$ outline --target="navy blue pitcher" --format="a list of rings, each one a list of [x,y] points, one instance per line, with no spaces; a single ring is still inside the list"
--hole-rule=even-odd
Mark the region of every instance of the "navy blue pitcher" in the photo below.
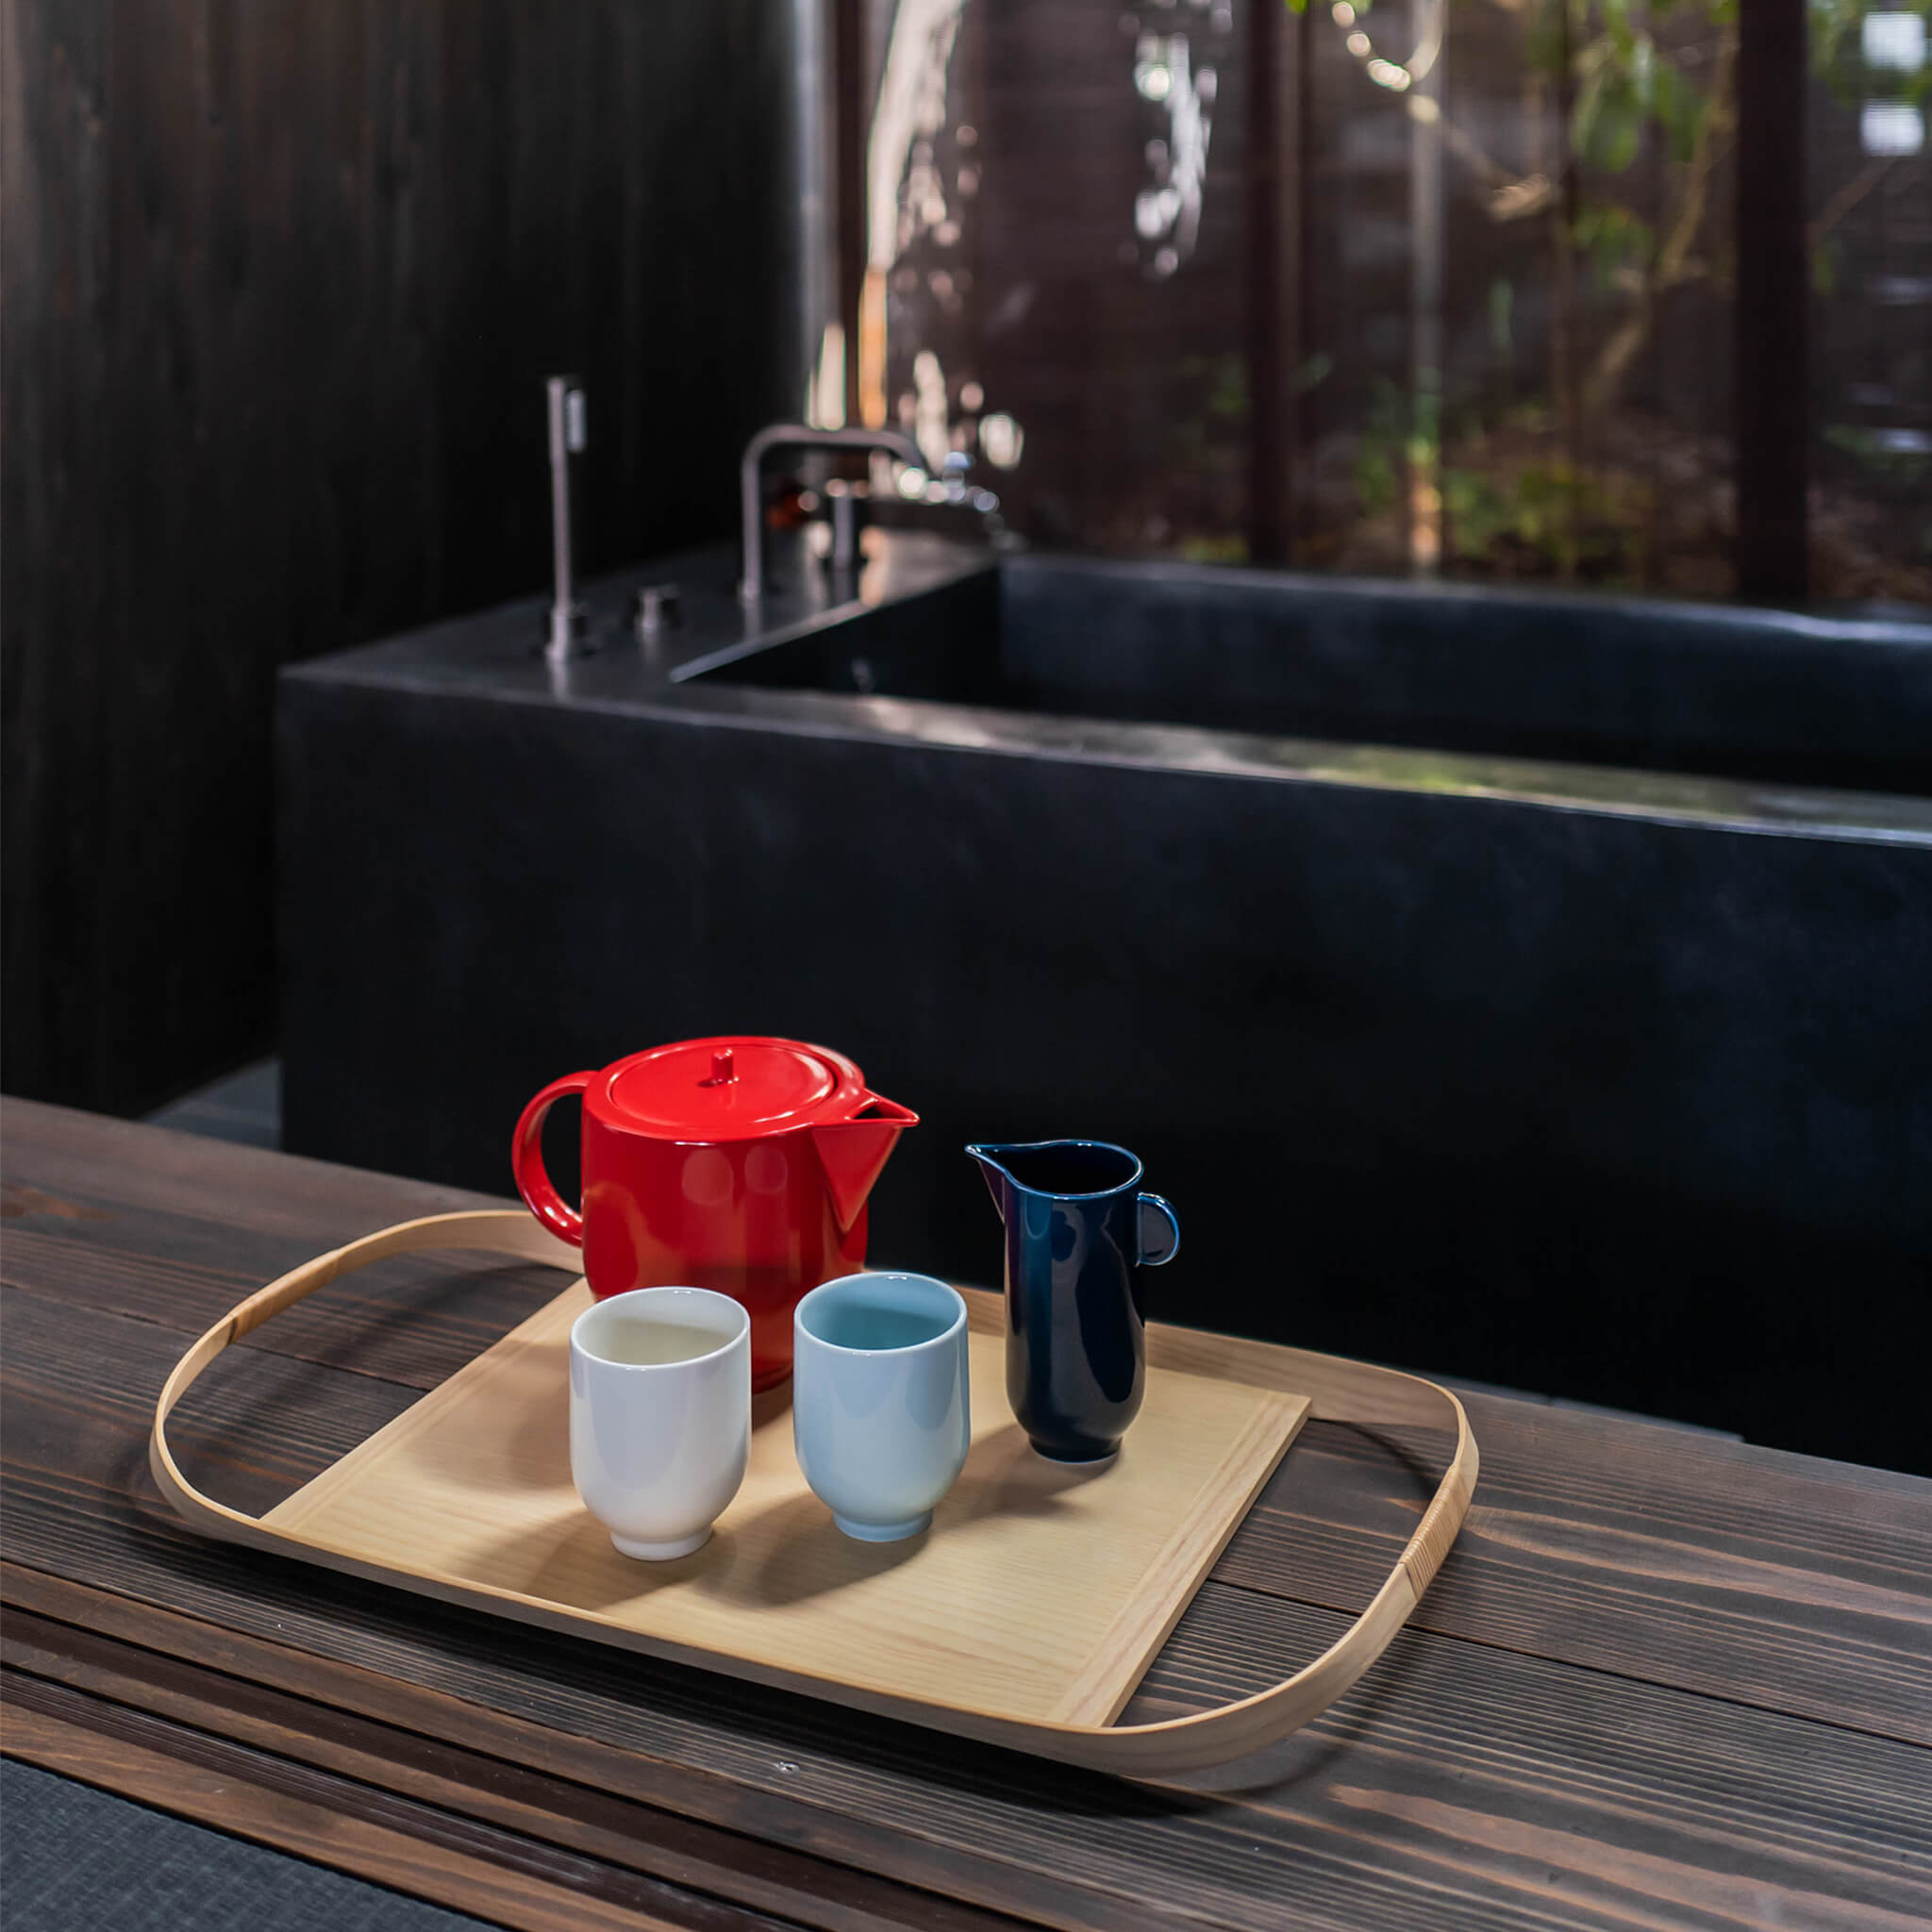
[[[973,1144],[965,1150],[978,1161],[1005,1224],[1005,1279],[1008,1311],[1007,1386],[1011,1407],[1036,1450],[1050,1459],[1090,1464],[1112,1457],[1141,1403],[1144,1384],[1144,1315],[1138,1270],[1173,1259],[1180,1242],[1176,1216],[1162,1196],[1140,1189],[1143,1166],[1131,1152],[1108,1142],[1065,1140],[1021,1144]]]

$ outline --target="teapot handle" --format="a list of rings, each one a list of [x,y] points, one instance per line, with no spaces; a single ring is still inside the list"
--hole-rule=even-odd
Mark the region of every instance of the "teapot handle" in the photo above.
[[[530,1210],[546,1229],[574,1246],[582,1247],[584,1238],[582,1214],[564,1202],[548,1175],[542,1158],[541,1129],[553,1103],[568,1094],[584,1092],[596,1075],[592,1070],[564,1075],[543,1088],[525,1108],[515,1131],[512,1151],[513,1171],[518,1190]]]
[[[1163,1197],[1152,1191],[1142,1191],[1137,1196],[1139,1261],[1141,1265],[1153,1266],[1163,1265],[1174,1258],[1178,1250],[1180,1238],[1177,1217],[1170,1203]],[[1158,1224],[1164,1222],[1164,1231]]]

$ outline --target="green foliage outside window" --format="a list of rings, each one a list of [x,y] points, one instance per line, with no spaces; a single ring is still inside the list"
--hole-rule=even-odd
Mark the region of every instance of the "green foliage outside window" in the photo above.
[[[1544,403],[1491,405],[1423,381],[1412,396],[1382,382],[1361,426],[1353,473],[1360,509],[1367,519],[1394,515],[1412,475],[1426,474],[1440,486],[1445,566],[1621,584],[1654,581],[1648,548],[1659,508],[1643,469],[1622,461],[1613,418],[1673,292],[1698,284],[1727,293],[1733,274],[1725,212],[1713,193],[1735,142],[1738,0],[1683,0],[1655,8],[1617,0],[1481,0],[1522,14],[1522,59],[1533,96],[1562,126],[1562,157],[1550,170],[1525,175],[1502,166],[1447,112],[1439,119],[1456,167],[1447,178],[1480,195],[1491,220],[1538,225],[1556,309]],[[1888,98],[1923,105],[1932,88],[1932,66],[1908,74],[1865,67],[1859,34],[1865,0],[1810,0],[1813,72],[1845,101]],[[1839,225],[1896,163],[1877,156],[1817,212],[1808,227],[1815,285],[1824,293],[1835,286]],[[1863,431],[1826,430],[1826,442],[1864,460],[1874,476],[1892,476],[1901,463]],[[1491,340],[1509,353],[1515,293],[1507,279],[1491,289]],[[1886,0],[1890,10],[1932,15],[1932,0]],[[1366,21],[1372,0],[1356,0],[1354,18]]]

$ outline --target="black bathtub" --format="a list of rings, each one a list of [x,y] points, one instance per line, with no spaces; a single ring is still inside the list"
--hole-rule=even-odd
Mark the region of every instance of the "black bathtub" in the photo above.
[[[876,693],[1024,712],[1890,792],[1932,792],[1932,625],[1892,617],[1834,617],[1590,595],[1552,595],[1193,567],[1020,558],[956,589],[952,601],[974,607],[973,625],[883,626],[870,639],[848,626],[816,626],[776,644],[736,643],[692,658],[675,674],[780,689]]]
[[[979,558],[897,537],[853,592],[815,583],[744,621],[723,557],[675,559],[688,626],[647,655],[616,622],[635,572],[595,591],[608,648],[558,674],[535,656],[538,601],[296,668],[281,691],[287,1139],[293,1149],[502,1191],[517,1108],[542,1079],[663,1038],[749,1029],[826,1040],[922,1114],[874,1194],[874,1257],[984,1282],[998,1271],[999,1229],[961,1143],[1087,1133],[1132,1144],[1184,1221],[1182,1257],[1150,1283],[1158,1315],[1736,1428],[1755,1440],[1910,1468],[1932,1466],[1906,1332],[1932,1276],[1932,629],[1913,624],[1409,588],[1234,572]]]

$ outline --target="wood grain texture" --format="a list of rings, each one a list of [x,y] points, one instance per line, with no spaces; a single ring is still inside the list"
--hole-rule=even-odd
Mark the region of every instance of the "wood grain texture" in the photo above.
[[[475,1575],[474,1535],[494,1533],[492,1505],[504,1489],[549,1489],[512,1461],[500,1468],[491,1492],[414,1514],[414,1542],[435,1541],[441,1515],[471,1526],[461,1570],[396,1566],[384,1519],[412,1505],[407,1491],[393,1491],[358,1539],[383,1538],[380,1559],[345,1539],[318,1540],[247,1516],[207,1496],[185,1476],[166,1439],[169,1417],[206,1369],[236,1341],[347,1273],[415,1249],[486,1250],[569,1268],[575,1255],[519,1209],[433,1215],[391,1225],[312,1258],[251,1294],[202,1334],[172,1368],[156,1401],[148,1460],[156,1485],[172,1507],[206,1536],[305,1557],[351,1575],[398,1583],[443,1601],[683,1661],[711,1664],[771,1686],[801,1686],[836,1702],[1095,1769],[1145,1778],[1222,1764],[1271,1745],[1333,1706],[1380,1657],[1426,1587],[1466,1511],[1478,1473],[1478,1453],[1460,1402],[1441,1387],[1399,1372],[1224,1338],[1149,1333],[1150,1356],[1170,1348],[1210,1371],[1217,1412],[1236,1407],[1235,1388],[1269,1392],[1285,1418],[1278,1442],[1316,1406],[1331,1416],[1425,1418],[1434,1410],[1456,1438],[1447,1466],[1416,1530],[1363,1611],[1333,1644],[1280,1682],[1225,1707],[1126,1728],[1012,1708],[1014,1683],[1004,1652],[992,1653],[1008,1675],[990,1699],[957,1667],[964,1653],[947,1635],[944,1599],[971,1595],[978,1565],[969,1564],[921,1617],[897,1602],[885,1614],[917,1622],[924,1641],[896,1654],[923,1671],[922,1649],[951,1654],[953,1667],[908,1681],[871,1681],[894,1648],[873,1629],[869,1647],[839,1629],[836,1614],[808,1619],[800,1607],[821,1588],[758,1588],[729,1643],[715,1646],[651,1627],[660,1591],[680,1611],[681,1580],[666,1579],[633,1607],[634,1578],[597,1580],[561,1604],[522,1581],[512,1586]],[[1211,1521],[1170,1529],[1151,1574],[1185,1576],[1180,1554],[1193,1550],[1192,1577],[1219,1548],[1237,1512],[1207,1508],[1213,1482],[1193,1490],[1190,1510]],[[479,1388],[508,1391],[543,1323],[567,1333],[569,1309],[553,1306],[474,1365]],[[527,1539],[538,1563],[569,1574],[578,1551],[547,1517]],[[799,1665],[768,1613],[774,1599],[787,1606],[787,1630],[809,1629],[821,1653]],[[727,1542],[724,1571],[699,1629],[718,1624],[738,1576]],[[1148,1463],[1152,1471],[1185,1459],[1184,1441],[1204,1432],[1198,1413]],[[980,1520],[1008,1541],[1035,1511],[1003,1508],[998,1501]],[[1023,1634],[1008,1625],[1005,1651],[1039,1649],[1042,1624],[1028,1603]],[[1090,1542],[1075,1597],[1104,1580],[1103,1538]],[[425,1413],[458,1409],[461,1375],[425,1399]],[[434,1460],[467,1465],[479,1451],[468,1436]],[[1238,1486],[1243,1509],[1280,1447]],[[501,1406],[525,1418],[543,1413],[541,1392]],[[1097,1512],[1112,1509],[1112,1486],[1080,1487]],[[1262,1424],[1242,1423],[1239,1439],[1263,1445],[1275,1439]],[[914,1571],[890,1572],[893,1587],[910,1592]],[[1238,1463],[1218,1445],[1217,1481]],[[1014,1484],[1010,1472],[991,1486],[993,1496]],[[873,1560],[920,1553],[874,1551]],[[1018,1567],[1039,1569],[1023,1549]],[[841,1600],[859,1588],[845,1578]],[[867,1594],[886,1586],[867,1576]]]
[[[421,1390],[432,1389],[501,1338],[557,1291],[555,1271],[492,1257],[454,1255],[440,1261],[401,1256],[343,1282],[290,1313],[272,1341],[274,1353]],[[54,1282],[107,1314],[154,1321],[158,1290],[164,1290],[170,1322],[210,1323],[260,1280],[226,1267],[143,1256],[120,1244],[121,1228],[92,1226],[86,1241],[48,1241],[34,1227],[8,1229],[0,1252],[0,1279],[11,1287],[45,1292]],[[242,1345],[263,1345],[251,1336]]]
[[[757,1405],[746,1479],[703,1550],[678,1562],[641,1568],[616,1554],[571,1484],[567,1423],[569,1326],[592,1301],[581,1280],[458,1374],[269,1513],[264,1523],[307,1547],[358,1557],[404,1584],[481,1585],[605,1641],[637,1640],[665,1655],[699,1655],[807,1684],[844,1684],[945,1707],[964,1703],[999,1715],[1088,1724],[1110,1723],[1307,1413],[1307,1402],[1179,1374],[1152,1372],[1133,1438],[1116,1466],[1096,1475],[1052,1465],[1031,1453],[1005,1405],[1002,1344],[987,1334],[970,1336],[973,1449],[929,1535],[906,1547],[860,1545],[841,1535],[806,1485],[792,1451],[790,1403],[766,1399]]]
[[[1415,1615],[1425,1628],[1932,1745],[1932,1483],[1914,1477],[1769,1452],[1685,1432],[1474,1395],[1468,1404],[1484,1450],[1483,1488],[1464,1524],[1454,1558]],[[1225,1554],[1217,1574],[1248,1588],[1274,1591],[1291,1574],[1299,1595],[1341,1608],[1354,1605],[1408,1534],[1433,1483],[1438,1449],[1423,1433],[1390,1426],[1367,1432],[1313,1423]]]
[[[1432,1849],[1426,1838],[1401,1845],[1401,1821],[1436,1817],[1454,1803],[1491,1820],[1492,1849],[1542,1842],[1557,1857],[1540,1885],[1553,1910],[1578,1909],[1585,1924],[1602,1923],[1649,1898],[1651,1919],[1668,1920],[1674,1902],[1718,1902],[1751,1924],[1781,1903],[1798,1924],[1877,1924],[1914,1906],[1932,1884],[1932,1861],[1911,1840],[1924,1829],[1925,1792],[1895,1791],[1846,1834],[1835,1800],[1770,1775],[1778,1733],[1755,1739],[1767,1761],[1725,1799],[1726,1752],[1753,1740],[1659,1731],[1654,1707],[1623,1729],[1585,1723],[1568,1761],[1552,1768],[1541,1756],[1550,1727],[1575,1714],[1561,1675],[1511,1661],[1489,1695],[1491,1717],[1473,1727],[1470,1690],[1446,1687],[1440,1660],[1455,1647],[1427,1642],[1403,1664],[1404,1693],[1376,1707],[1373,1724],[1401,1743],[1348,1772],[1323,1768],[1361,1726],[1296,1748],[1293,1787],[1281,1796],[1299,1843],[1346,1838],[1357,1822],[1387,1821],[1389,1870],[1427,1873]],[[832,1906],[783,1854],[687,1827],[628,1802],[554,1782],[543,1774],[267,1692],[48,1619],[9,1617],[8,1663],[66,1684],[503,1824],[715,1891],[743,1871],[736,1897],[818,1920]],[[1188,1621],[1219,1633],[1199,1653],[1219,1662],[1222,1694],[1255,1668],[1279,1670],[1287,1650],[1322,1641],[1321,1613],[1270,1633],[1271,1657],[1253,1657],[1254,1624],[1230,1591],[1214,1587],[1198,1601]],[[1657,1789],[1629,1777],[1631,1740],[1665,1740],[1686,1759]],[[903,1924],[912,1902],[884,1887],[848,1901],[849,1924]],[[1861,1770],[1881,1779],[1913,1754],[1880,1745]],[[1620,1820],[1607,1842],[1591,1812],[1613,1805]],[[1727,1846],[1737,1857],[1728,1878],[1710,1867]],[[1621,1855],[1637,1842],[1650,1847],[1650,1866]],[[1446,1699],[1431,1720],[1425,1694],[1434,1689]],[[1532,1801],[1524,1779],[1550,1773]]]
[[[174,1314],[158,1290],[146,1321],[128,1323],[114,1390],[88,1385],[80,1328],[54,1326],[31,1353],[6,1351],[7,1602],[251,1684],[659,1809],[674,1819],[1036,1923],[1100,1928],[1172,1925],[1475,1927],[1897,1924],[1932,1920],[1925,1869],[1927,1753],[1870,1732],[1923,1716],[1927,1673],[1836,1644],[1828,1605],[1808,1624],[1761,1595],[1730,1638],[1696,1629],[1703,1585],[1591,1547],[1601,1511],[1688,1548],[1702,1535],[1714,1580],[1784,1534],[1801,1570],[1851,1574],[1913,1598],[1932,1527],[1924,1484],[1736,1446],[1713,1465],[1710,1444],[1661,1429],[1472,1397],[1486,1469],[1472,1522],[1378,1672],[1237,1790],[1147,1789],[965,1744],[943,1749],[913,1728],[527,1631],[509,1641],[485,1619],[192,1536],[174,1522],[146,1479],[138,1421],[204,1313]],[[1312,1422],[1150,1673],[1128,1721],[1219,1704],[1316,1655],[1407,1541],[1438,1471],[1428,1438]],[[134,1254],[144,1216],[169,1204],[154,1250],[189,1232],[301,1223],[287,1261],[408,1212],[469,1205],[440,1191],[11,1105],[0,1110],[8,1183],[114,1213]],[[1503,1489],[1574,1540],[1485,1553],[1472,1532]],[[208,1371],[270,1374],[278,1320]],[[52,1212],[0,1224],[0,1256],[16,1228],[101,1230]],[[334,1383],[321,1372],[291,1415],[331,1407]],[[45,1374],[68,1379],[58,1401],[33,1395]],[[243,1458],[213,1417],[212,1453]],[[43,1122],[56,1150],[42,1165],[35,1126]],[[1258,1589],[1224,1581],[1238,1561]],[[58,1303],[58,1271],[33,1291]]]
[[[266,1511],[409,1407],[416,1391],[394,1383],[240,1348],[213,1366],[184,1408],[181,1451],[185,1464],[234,1507]],[[8,1440],[39,1442],[52,1460],[63,1440],[75,1448],[118,1445],[142,1407],[136,1392],[153,1372],[156,1353],[178,1345],[167,1332],[121,1316],[80,1314],[42,1297],[0,1288],[0,1316],[8,1340],[0,1384],[16,1411],[8,1418]],[[20,1367],[28,1360],[36,1365],[29,1376]]]
[[[525,1932],[781,1932],[785,1922],[674,1890],[648,1879],[423,1804],[365,1790],[340,1778],[8,1670],[3,1675],[6,1754],[202,1824]]]
[[[827,1790],[814,1765],[783,1755],[795,1740],[782,1733],[765,1740],[776,1788],[753,1790],[684,1755],[659,1756],[634,1739],[620,1743],[579,1734],[550,1711],[524,1717],[465,1693],[456,1681],[439,1690],[390,1671],[341,1660],[268,1637],[248,1635],[219,1623],[9,1563],[0,1566],[9,1614],[22,1606],[45,1614],[35,1628],[58,1627],[65,1633],[46,1672],[63,1678],[82,1667],[72,1632],[75,1622],[161,1662],[142,1665],[142,1707],[167,1693],[162,1673],[169,1659],[191,1661],[235,1686],[289,1690],[311,1707],[374,1719],[401,1733],[398,1754],[429,1743],[458,1745],[478,1756],[497,1787],[506,1763],[558,1780],[582,1815],[596,1816],[582,1795],[589,1790],[652,1807],[657,1823],[642,1828],[627,1815],[625,1830],[661,1835],[747,1875],[819,1853],[806,1875],[788,1871],[786,1910],[813,1924],[830,1907],[802,1906],[801,1897],[837,1901],[846,1908],[937,1928],[983,1924],[986,1915],[931,1890],[910,1892],[873,1874],[897,1835],[890,1807],[874,1816],[849,1818],[826,1805]],[[619,1660],[595,1653],[618,1712],[653,1691],[646,1663],[641,1681]],[[919,1884],[972,1892],[939,1848],[922,1845],[897,1868],[921,1870]],[[547,1674],[551,1645],[535,1632],[529,1651]],[[968,1750],[1036,1776],[1027,1760]],[[722,1690],[727,1725],[737,1685],[707,1679]],[[861,1751],[869,1721],[856,1719],[853,1730]],[[889,1737],[906,1737],[905,1726],[872,1726]],[[930,1763],[929,1754],[913,1754],[907,1764]],[[804,1700],[779,1696],[780,1706],[804,1706]],[[484,1680],[494,1666],[477,1659]],[[1023,1895],[1008,1885],[1009,1903]]]
[[[678,1700],[654,1673],[630,1681],[613,1670],[605,1716],[508,1728],[497,1749],[517,1763],[568,1753],[578,1775],[612,1790],[656,1785],[677,1804],[724,1805],[793,1840],[844,1849],[872,1869],[924,1873],[1018,1909],[1051,1874],[1075,1884],[1056,1923],[1155,1925],[1179,1907],[1209,1924],[1533,1924],[1574,1909],[1578,1924],[1707,1923],[1622,1874],[1619,1846],[1662,1846],[1677,1887],[1758,1902],[1743,1922],[1771,1921],[1785,1890],[1811,1902],[1788,1924],[1886,1923],[1826,1902],[1849,1886],[1907,1918],[1928,1903],[1923,1753],[1750,1712],[1504,1656],[1473,1670],[1457,1643],[1405,1634],[1391,1656],[1388,1678],[1257,1771],[1240,1794],[1125,1797],[1074,1774],[969,1752],[938,1763],[927,1747],[879,1757],[865,1728],[740,1736],[732,1792],[691,1783],[683,1752],[664,1750],[663,1714],[682,1703],[698,1737],[733,1723],[731,1692]],[[1189,1696],[1218,1698],[1322,1643],[1341,1620],[1307,1610],[1258,1640],[1252,1605],[1226,1611],[1227,1591],[1210,1584],[1188,1622],[1217,1633],[1196,1650]],[[1515,1835],[1562,1856],[1535,1874],[1507,1848]],[[1457,1808],[1488,1826],[1494,1844],[1464,1845],[1453,1819]],[[441,1728],[441,1705],[385,1708],[384,1716]],[[615,1725],[625,1743],[602,1752],[577,1733]],[[459,1663],[448,1681],[458,1696],[483,1694]],[[335,1674],[304,1688],[337,1702],[344,1688]],[[1404,1807],[1434,1823],[1418,1836],[1406,1824]]]
[[[174,1217],[211,1237],[226,1229],[232,1242],[279,1239],[287,1267],[334,1242],[406,1216],[504,1205],[501,1201],[464,1191],[173,1132],[137,1123],[9,1095],[0,1098],[0,1139],[8,1143],[8,1173],[12,1181],[76,1207],[142,1225],[148,1216]]]
[[[347,1778],[748,1907],[841,1932],[882,1932],[913,1924],[934,1932],[961,1932],[1008,1922],[738,1834],[721,1831],[495,1755],[486,1755],[335,1707],[309,1695],[299,1697],[32,1611],[11,1602],[0,1649],[9,1669]],[[68,1598],[65,1608],[102,1609],[98,1598]]]
[[[1932,1482],[1588,1414],[1475,1395],[1466,1398],[1484,1450],[1484,1482],[1456,1556],[1412,1615],[1423,1628],[1929,1743],[1932,1740]],[[71,1276],[122,1307],[192,1335],[254,1283],[328,1244],[407,1214],[497,1205],[489,1198],[13,1101],[0,1108],[13,1184],[66,1205],[1,1223],[0,1275],[56,1293]],[[1221,1560],[1230,1581],[1357,1612],[1408,1538],[1441,1472],[1439,1439],[1389,1424],[1366,1431],[1312,1421]],[[310,1354],[326,1362],[358,1359],[365,1335],[419,1388],[450,1374],[554,1291],[556,1277],[543,1269],[478,1274],[477,1288],[431,1296],[421,1285],[458,1257],[400,1257],[329,1286],[248,1343]],[[29,1268],[26,1237],[48,1242]],[[111,1250],[113,1281],[104,1282],[100,1256]],[[480,1320],[487,1283],[499,1298]]]
[[[1299,1924],[1530,1924],[1547,1921],[1513,1863],[1465,1850],[1450,1830],[1407,1852],[1399,1823],[1361,1835],[1347,1806],[1328,1802],[1329,1784],[1418,1777],[1441,1804],[1468,1798],[1471,1767],[1485,1768],[1473,1807],[1502,1828],[1559,1814],[1581,1836],[1570,1857],[1592,1857],[1593,1807],[1609,1806],[1639,1835],[1694,1805],[1702,1817],[1755,1821],[1743,1851],[1707,1832],[1677,1847],[1690,1877],[1710,1864],[1767,1878],[1766,1841],[1799,1826],[1830,1857],[1805,1887],[1815,1893],[1843,1849],[1914,1843],[1924,1789],[1923,1754],[1899,1746],[1626,1683],[1415,1635],[1398,1640],[1385,1673],[1232,1796],[1128,1795],[1100,1779],[963,1747],[938,1757],[923,1735],[859,1718],[828,1722],[823,1707],[646,1661],[600,1657],[536,1632],[510,1647],[479,1621],[235,1550],[202,1550],[160,1519],[142,1527],[161,1541],[138,1564],[118,1533],[98,1547],[118,1586],[188,1604],[228,1670],[271,1675],[332,1704],[365,1695],[374,1713],[441,1737],[458,1723],[516,1763],[564,1765],[580,1778],[994,1907],[1072,1924],[1159,1924],[1177,1909],[1231,1927]],[[1253,1671],[1312,1654],[1342,1620],[1312,1612],[1261,1639],[1254,1607],[1197,1651],[1201,1614],[1221,1592],[1211,1582],[1159,1668],[1188,1677],[1195,1701],[1250,1687]],[[62,1564],[88,1564],[79,1497],[70,1489],[51,1512]],[[1426,1642],[1460,1689],[1447,1705],[1415,1691],[1408,1646]],[[1578,1915],[1582,1924],[1700,1923],[1662,1909]],[[1924,1905],[1924,1882],[1907,1872],[1892,1892],[1902,1910]]]
[[[0,249],[8,307],[0,432],[0,600],[6,604],[4,1048],[11,1087],[134,1111],[263,1051],[273,1033],[272,708],[278,665],[541,588],[548,567],[541,379],[566,367],[585,375],[591,406],[583,562],[596,569],[730,530],[736,455],[753,427],[796,410],[795,191],[789,135],[789,11],[746,1],[657,10],[604,0],[557,10],[529,0],[410,0],[374,8],[299,0],[268,12],[239,0],[4,0]]]

